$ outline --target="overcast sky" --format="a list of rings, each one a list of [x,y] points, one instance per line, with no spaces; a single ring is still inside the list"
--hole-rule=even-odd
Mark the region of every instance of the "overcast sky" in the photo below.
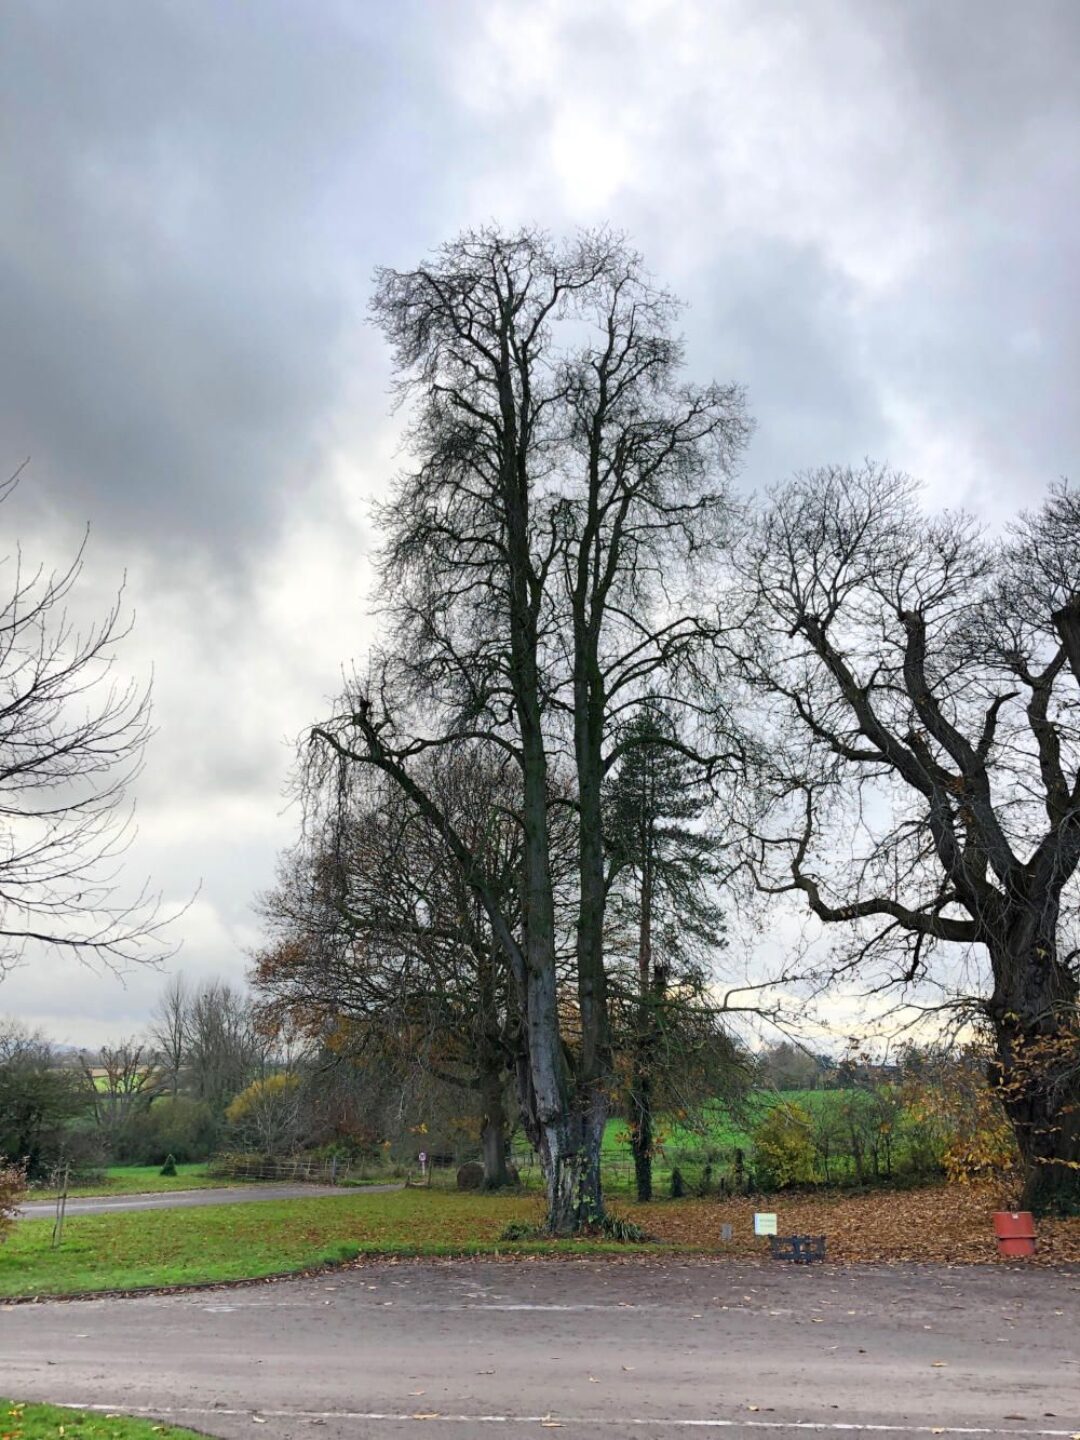
[[[407,266],[468,224],[538,222],[556,232],[605,221],[629,231],[655,274],[683,296],[693,373],[745,383],[759,428],[741,482],[753,488],[809,465],[875,456],[924,478],[932,503],[963,503],[996,523],[1052,479],[1073,472],[1080,433],[1080,6],[1072,0],[786,0],[340,0],[6,0],[0,11],[0,418],[7,468],[32,457],[21,489],[2,509],[6,553],[16,537],[31,556],[59,560],[92,528],[84,600],[92,610],[126,572],[138,623],[122,660],[140,675],[153,667],[157,733],[138,787],[139,841],[130,858],[133,882],[149,872],[173,905],[203,887],[177,928],[185,972],[241,978],[257,933],[250,906],[297,824],[282,802],[293,740],[335,690],[341,666],[365,651],[372,534],[366,514],[396,465],[387,353],[364,315],[374,265]],[[0,985],[0,1010],[47,1026],[57,1039],[87,1044],[138,1029],[163,981],[161,975],[98,976],[67,961],[35,958]]]

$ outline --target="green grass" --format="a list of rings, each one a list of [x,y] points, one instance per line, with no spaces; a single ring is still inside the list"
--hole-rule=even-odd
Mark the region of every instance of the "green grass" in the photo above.
[[[0,1435],[5,1440],[196,1440],[195,1432],[157,1423],[147,1419],[139,1419],[113,1414],[80,1411],[40,1404],[23,1404],[0,1397]]]
[[[501,1252],[530,1253],[558,1249],[559,1253],[625,1252],[637,1248],[605,1241],[500,1243],[499,1236],[509,1222],[537,1223],[543,1215],[536,1195],[485,1195],[406,1189],[378,1195],[346,1192],[338,1196],[68,1218],[61,1248],[50,1249],[52,1223],[46,1220],[21,1221],[0,1250],[0,1296],[5,1297],[218,1282],[307,1269],[364,1255],[444,1255]]]
[[[233,1183],[208,1176],[204,1164],[177,1164],[177,1176],[161,1176],[159,1166],[116,1166],[107,1168],[105,1182],[82,1186],[72,1186],[68,1192],[70,1197],[168,1192],[172,1191],[220,1187]],[[44,1187],[32,1191],[28,1198],[35,1200],[52,1198],[56,1193],[55,1188]]]

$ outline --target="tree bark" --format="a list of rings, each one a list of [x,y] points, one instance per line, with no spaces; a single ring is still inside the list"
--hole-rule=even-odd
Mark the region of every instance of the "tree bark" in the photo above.
[[[585,1109],[571,1112],[559,1121],[543,1126],[541,1156],[548,1188],[548,1212],[547,1229],[555,1236],[569,1236],[601,1223],[604,1215],[600,1165],[601,1142],[607,1117],[607,1104],[602,1098]]]
[[[647,1060],[642,1064],[636,1065],[632,1083],[631,1103],[633,1107],[633,1117],[630,1124],[631,1146],[634,1160],[637,1201],[644,1204],[652,1199],[653,1189],[652,1163],[653,1159],[653,1126],[651,1084],[651,1078]]]
[[[656,1022],[653,1006],[655,982],[652,954],[652,894],[653,888],[651,836],[647,835],[643,846],[638,967],[639,992],[637,1024],[631,1086],[631,1145],[634,1161],[637,1198],[642,1204],[652,1199],[653,1120],[652,1107],[652,1069],[657,1039]]]
[[[507,1187],[512,1183],[507,1163],[507,1141],[508,1129],[503,1090],[503,1076],[500,1070],[486,1072],[481,1078],[481,1095],[483,1108],[481,1134],[482,1160],[484,1173],[483,1186],[487,1191]]]
[[[1035,1213],[1080,1213],[1080,1000],[1076,979],[1057,957],[1056,910],[1039,922],[1028,905],[1005,928],[1004,942],[990,950],[996,980],[995,993],[989,1009],[995,1036],[995,1057],[990,1077],[1013,1129],[1025,1173],[1020,1204]]]

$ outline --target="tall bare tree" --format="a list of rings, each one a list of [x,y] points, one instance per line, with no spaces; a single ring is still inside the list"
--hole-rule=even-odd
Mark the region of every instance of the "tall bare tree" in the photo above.
[[[772,722],[767,773],[773,803],[764,822],[752,825],[757,879],[767,891],[800,894],[820,922],[846,927],[854,937],[837,962],[844,973],[871,974],[877,986],[936,987],[935,1001],[985,1022],[995,1036],[994,1080],[1027,1164],[1026,1205],[1073,1204],[1080,1193],[1080,979],[1077,917],[1080,820],[1080,498],[1064,485],[1051,490],[1039,510],[1021,516],[1002,540],[990,543],[962,515],[926,515],[910,480],[869,464],[859,471],[829,469],[800,477],[779,491],[740,560],[756,608],[742,660]]]
[[[382,768],[445,833],[483,904],[515,975],[529,1057],[532,1126],[540,1138],[552,1230],[564,1233],[603,1215],[598,1155],[611,1091],[612,1055],[603,936],[606,900],[602,813],[603,776],[617,760],[619,726],[651,687],[682,705],[701,704],[700,670],[719,622],[700,597],[729,511],[725,480],[749,433],[737,387],[684,384],[674,300],[650,282],[637,256],[616,236],[598,231],[558,245],[539,232],[465,234],[414,271],[380,271],[373,312],[394,348],[402,400],[411,401],[413,464],[384,510],[383,593],[390,633],[387,647],[314,737],[338,757]],[[523,935],[515,936],[468,848],[413,772],[417,755],[469,737],[520,768],[523,890]],[[549,819],[552,794],[572,791],[578,816],[574,1044],[565,1044],[557,985],[557,946]]]
[[[81,627],[67,613],[82,571],[82,548],[64,571],[27,567],[16,545],[6,557],[7,576],[0,602],[0,976],[30,947],[43,947],[114,966],[162,956],[164,925],[156,902],[145,890],[126,896],[119,883],[120,862],[132,838],[131,814],[125,805],[125,792],[138,770],[149,731],[149,691],[116,681],[113,652],[128,633],[121,593],[98,623]],[[18,474],[0,487],[0,503],[10,499]]]

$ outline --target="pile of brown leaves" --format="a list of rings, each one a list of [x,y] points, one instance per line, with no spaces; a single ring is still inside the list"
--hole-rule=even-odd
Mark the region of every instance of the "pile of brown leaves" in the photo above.
[[[633,1219],[657,1239],[724,1254],[767,1255],[768,1240],[754,1236],[754,1211],[776,1212],[779,1234],[826,1235],[829,1259],[851,1262],[895,1262],[984,1263],[999,1260],[992,1222],[993,1211],[1006,1208],[999,1191],[991,1185],[955,1185],[906,1190],[878,1190],[862,1193],[779,1193],[766,1197],[688,1200],[672,1203],[661,1202],[633,1208]],[[1044,1264],[1080,1263],[1080,1218],[1037,1221],[1036,1262]],[[734,1236],[730,1242],[721,1241],[721,1226],[731,1224]]]

